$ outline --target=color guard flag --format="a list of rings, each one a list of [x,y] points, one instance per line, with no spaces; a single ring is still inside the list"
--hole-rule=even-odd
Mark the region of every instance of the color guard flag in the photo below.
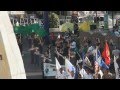
[[[66,71],[69,75],[71,71],[74,71],[75,74],[75,68],[70,61],[66,58],[65,61],[65,65]]]
[[[99,50],[97,48],[96,57],[95,66],[98,67],[98,65],[105,69],[109,69],[109,68],[103,60],[101,56],[101,54]]]
[[[58,61],[56,57],[55,56],[56,64],[56,68],[58,71],[61,67],[61,66]]]
[[[88,57],[86,55],[86,58],[84,60],[85,65],[90,66],[92,66],[90,61]]]
[[[102,51],[102,56],[105,60],[105,62],[108,66],[110,63],[110,52],[109,47],[106,41],[105,45],[103,53]]]

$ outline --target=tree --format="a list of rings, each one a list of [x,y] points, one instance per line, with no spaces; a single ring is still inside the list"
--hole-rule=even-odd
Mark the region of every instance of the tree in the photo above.
[[[59,18],[57,14],[53,13],[50,12],[49,17],[50,24],[50,28],[58,28],[59,26]]]

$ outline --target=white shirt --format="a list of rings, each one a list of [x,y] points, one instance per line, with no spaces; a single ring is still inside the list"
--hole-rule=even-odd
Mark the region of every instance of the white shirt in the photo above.
[[[67,79],[74,79],[75,77],[75,73],[74,71],[74,76],[72,77],[70,73],[72,71],[66,73]]]
[[[67,79],[74,79],[74,75],[73,78],[70,74]]]
[[[60,39],[60,35],[59,33],[57,38]]]
[[[112,51],[112,54],[116,56],[119,56],[120,52],[120,50],[116,49]]]
[[[66,79],[66,73],[64,71],[61,73],[58,71],[57,70],[56,79]]]
[[[35,54],[38,55],[40,54],[39,51],[36,51]]]
[[[100,69],[98,73],[98,75],[99,73],[102,80],[103,74],[103,73]]]
[[[82,79],[93,79],[93,75],[91,74],[86,74],[88,73],[84,74],[84,78]]]
[[[86,75],[86,72],[83,68],[79,70],[79,73],[81,76],[83,80],[85,73]]]
[[[71,48],[76,48],[76,42],[74,40],[71,44]]]

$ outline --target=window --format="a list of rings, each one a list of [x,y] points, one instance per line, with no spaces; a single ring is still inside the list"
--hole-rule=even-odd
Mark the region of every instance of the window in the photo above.
[[[61,15],[67,16],[67,11],[61,11],[61,13],[60,11]]]

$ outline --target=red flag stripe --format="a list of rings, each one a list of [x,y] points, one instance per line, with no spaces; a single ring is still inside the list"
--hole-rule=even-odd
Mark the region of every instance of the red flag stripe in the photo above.
[[[105,60],[105,62],[108,66],[110,63],[110,52],[109,47],[107,43],[108,42],[106,42],[103,53],[102,54],[102,55]]]

